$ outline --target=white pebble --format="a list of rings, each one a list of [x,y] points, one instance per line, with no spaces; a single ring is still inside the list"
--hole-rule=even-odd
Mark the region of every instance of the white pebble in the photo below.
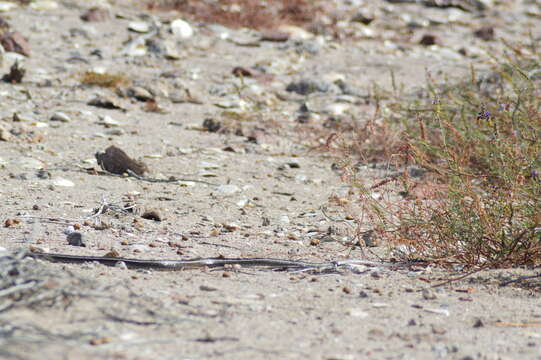
[[[51,183],[56,186],[67,187],[72,187],[76,185],[71,181],[67,179],[63,178],[54,178]]]
[[[145,33],[149,32],[150,28],[150,26],[148,23],[140,21],[133,21],[128,24],[128,29],[139,33]]]
[[[187,39],[193,36],[194,31],[190,24],[185,21],[181,19],[177,19],[171,22],[171,30],[172,34],[182,39]]]
[[[71,119],[66,113],[62,112],[56,112],[51,116],[50,121],[70,122],[71,120]]]
[[[217,187],[217,191],[222,194],[226,195],[230,195],[240,191],[240,188],[237,186],[235,185],[227,184],[225,185],[221,185]]]

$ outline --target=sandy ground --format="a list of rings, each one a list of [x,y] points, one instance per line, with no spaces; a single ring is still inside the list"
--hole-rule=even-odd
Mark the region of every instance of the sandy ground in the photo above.
[[[481,40],[472,33],[486,24],[493,26],[497,37],[522,42],[530,32],[539,38],[539,7],[533,2],[488,2],[484,14],[451,8],[431,8],[418,4],[365,3],[376,19],[369,25],[345,23],[360,34],[354,39],[338,41],[323,36],[284,43],[259,41],[257,32],[191,22],[195,35],[182,41],[169,33],[170,21],[181,16],[172,12],[149,14],[125,3],[100,3],[109,9],[110,19],[96,23],[81,22],[80,16],[94,4],[67,0],[48,10],[46,1],[36,9],[20,7],[0,14],[30,41],[31,56],[20,59],[27,72],[21,84],[0,83],[2,128],[10,132],[7,141],[0,142],[1,220],[17,219],[21,222],[0,229],[0,246],[8,250],[35,247],[57,253],[102,256],[114,248],[123,256],[145,259],[176,259],[206,257],[265,257],[319,261],[388,257],[385,245],[367,251],[351,245],[353,232],[343,220],[346,213],[328,202],[330,196],[346,197],[349,189],[332,165],[341,160],[316,150],[311,135],[328,120],[342,116],[362,121],[372,115],[378,87],[392,91],[391,70],[405,93],[424,85],[427,73],[438,82],[468,74],[470,65],[488,68],[490,55],[502,50],[501,42]],[[281,358],[346,359],[541,359],[541,310],[539,279],[500,288],[501,281],[535,273],[531,270],[486,271],[440,287],[431,287],[459,274],[419,266],[399,268],[365,267],[325,274],[266,271],[251,268],[165,272],[111,268],[99,264],[69,265],[27,260],[54,281],[52,287],[67,287],[74,290],[55,306],[17,307],[0,313],[0,357],[19,359],[209,359]],[[179,178],[209,182],[154,183],[100,172],[93,154],[114,144],[148,166],[151,178]],[[121,84],[119,90],[81,84],[82,74],[92,71],[120,74],[132,83]],[[130,42],[151,34],[129,31],[130,23],[159,24],[159,34],[149,35],[144,55],[138,57]],[[285,91],[288,83],[308,78],[329,85],[328,91],[302,95]],[[272,79],[238,78],[231,74],[234,66],[256,67],[265,69]],[[129,88],[153,97],[163,113],[145,111],[149,104],[130,97]],[[389,169],[362,167],[359,176],[374,182],[391,173]],[[65,231],[79,225],[86,247],[68,246]],[[104,109],[87,104],[98,95],[109,98],[122,109]],[[220,122],[225,132],[209,132],[202,126],[205,118]],[[312,112],[309,125],[296,121],[304,102]],[[418,43],[424,34],[435,34],[439,45],[426,47]],[[155,209],[163,221],[144,220],[140,214]],[[4,54],[3,73],[7,73],[17,55]],[[332,82],[342,78],[354,91],[347,94]],[[167,59],[163,48],[172,44],[176,59]],[[187,90],[201,103],[182,102]],[[105,203],[110,209],[97,217],[91,215]],[[118,210],[125,205],[136,205],[132,213]],[[152,51],[151,44],[158,44],[162,51]],[[347,15],[356,12],[350,2]],[[330,225],[337,229],[326,235]]]

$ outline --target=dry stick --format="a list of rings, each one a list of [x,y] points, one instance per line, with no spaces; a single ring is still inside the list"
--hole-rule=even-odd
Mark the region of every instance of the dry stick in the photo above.
[[[204,242],[198,242],[198,244],[207,245],[218,247],[230,248],[232,249],[239,250],[241,251],[242,249],[238,247],[230,245],[217,243],[202,241]]]
[[[208,182],[200,180],[188,179],[180,178],[164,179],[160,179],[152,178],[141,176],[132,171],[133,170],[128,169],[126,172],[132,177],[133,177],[139,180],[144,181],[155,183],[173,183],[181,181],[201,183],[212,186],[220,186],[217,184]]]
[[[540,277],[541,279],[541,273],[540,273],[536,275],[524,276],[522,276],[515,279],[506,281],[501,283],[500,286],[501,287],[509,285],[509,284],[521,281],[526,280],[532,279]]]
[[[461,280],[485,269],[489,267],[488,266],[484,266],[486,267],[483,267],[467,273],[461,276],[447,280],[443,282],[436,284],[432,286],[434,288],[443,286],[453,282]]]
[[[55,262],[72,263],[97,262],[109,266],[114,266],[119,262],[124,262],[128,268],[139,269],[167,270],[172,271],[185,269],[222,267],[226,265],[239,265],[249,267],[290,268],[299,269],[320,269],[329,268],[348,267],[356,265],[392,267],[393,266],[405,266],[414,264],[410,262],[391,262],[358,260],[354,260],[323,262],[319,263],[301,261],[267,258],[203,258],[184,260],[144,260],[129,258],[125,258],[90,256],[82,256],[63,254],[37,253],[26,253],[26,256]]]
[[[75,219],[71,219],[58,217],[45,217],[26,215],[17,216],[21,218],[34,219],[48,221],[52,223],[56,223],[65,225],[69,225],[72,222],[83,222],[97,217],[104,213],[105,209],[106,209],[112,204],[109,204],[102,200],[102,204],[96,213],[84,218]]]

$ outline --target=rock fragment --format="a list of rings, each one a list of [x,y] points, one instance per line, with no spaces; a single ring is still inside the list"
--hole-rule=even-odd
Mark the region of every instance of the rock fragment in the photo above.
[[[53,121],[66,122],[70,122],[71,120],[71,118],[66,113],[62,112],[56,112],[51,116],[50,120]]]
[[[299,81],[292,82],[286,87],[286,91],[290,92],[294,92],[301,95],[307,95],[316,92],[322,92],[324,93],[329,91],[330,87],[327,83],[319,80],[307,79],[303,79]]]
[[[16,31],[13,32],[7,32],[0,35],[0,43],[6,52],[13,52],[18,53],[25,56],[30,56],[30,46],[28,42],[24,36],[20,33]]]
[[[0,123],[0,141],[4,141],[9,142],[11,139],[12,141],[12,136],[8,129],[3,126]]]
[[[95,7],[93,7],[87,11],[82,15],[80,16],[81,20],[88,22],[101,22],[107,20],[109,17],[109,11],[106,9]]]
[[[107,109],[113,109],[124,110],[121,106],[117,105],[115,101],[109,98],[108,98],[101,96],[96,96],[96,97],[90,100],[87,104],[91,106],[94,106]]]
[[[128,172],[128,169],[138,175],[142,175],[149,170],[144,163],[132,159],[121,149],[111,144],[104,152],[97,152],[95,156],[98,163],[103,170],[116,174],[121,175]]]
[[[274,29],[268,29],[270,30],[265,30],[261,32],[261,40],[263,41],[278,42],[284,42],[288,40],[290,36],[290,34],[284,31],[282,31]]]
[[[26,71],[23,67],[19,65],[17,61],[11,66],[9,73],[4,75],[1,79],[5,82],[7,82],[12,84],[21,83]]]
[[[149,220],[153,220],[159,222],[161,222],[163,219],[161,214],[158,210],[154,209],[148,209],[140,216],[143,218]]]
[[[68,233],[67,238],[68,244],[72,246],[86,247],[83,240],[83,235],[79,232],[75,231]]]
[[[429,46],[436,45],[438,41],[438,39],[435,35],[429,34],[425,34],[418,43],[424,46]]]
[[[148,23],[140,21],[133,21],[128,24],[128,29],[134,32],[141,33],[148,33],[150,30],[150,26]]]
[[[484,26],[474,31],[474,36],[484,41],[494,41],[495,39],[495,35],[494,28],[490,26]]]

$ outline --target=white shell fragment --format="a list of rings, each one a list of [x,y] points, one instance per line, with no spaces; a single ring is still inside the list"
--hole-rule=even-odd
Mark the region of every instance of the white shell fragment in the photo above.
[[[181,39],[187,39],[193,36],[194,31],[190,24],[185,21],[181,19],[177,19],[173,21],[172,21],[170,25],[172,34]]]
[[[16,3],[4,1],[3,1],[1,2],[0,3],[0,12],[7,12],[12,10],[18,7],[18,4]]]
[[[150,31],[150,26],[148,23],[140,21],[133,21],[128,24],[128,29],[135,32],[142,33],[146,33]]]
[[[51,116],[50,120],[53,121],[66,122],[70,122],[71,120],[71,119],[66,113],[62,112],[56,112]]]
[[[33,2],[29,4],[29,8],[33,9],[34,10],[54,10],[58,9],[59,5],[57,1],[41,0],[43,1],[39,1]]]
[[[218,186],[216,190],[220,193],[226,195],[230,195],[236,193],[240,191],[240,189],[238,186],[229,184],[225,184],[227,185],[222,185]]]
[[[76,185],[71,181],[67,179],[63,178],[54,178],[56,179],[52,179],[52,185],[56,186],[65,187],[72,187]]]

